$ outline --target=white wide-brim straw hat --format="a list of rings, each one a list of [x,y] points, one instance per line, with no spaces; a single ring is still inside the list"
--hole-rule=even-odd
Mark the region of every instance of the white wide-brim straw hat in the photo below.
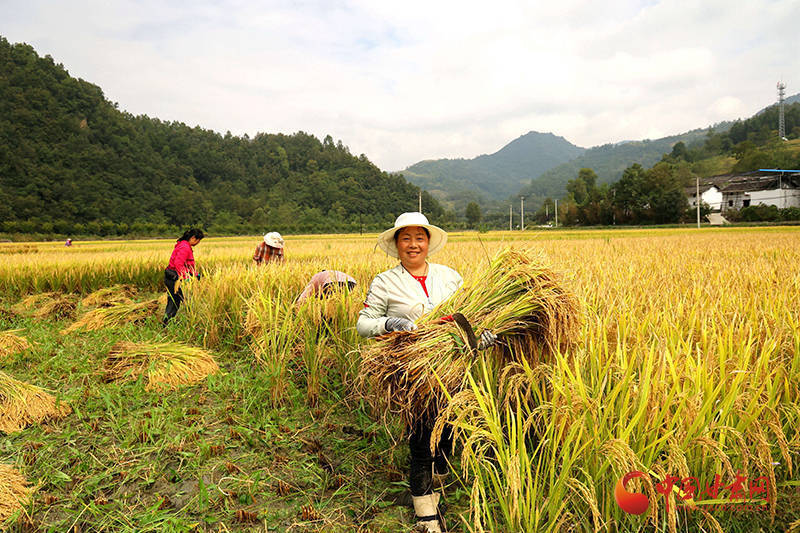
[[[430,232],[430,237],[428,251],[428,255],[432,255],[442,248],[447,243],[447,235],[445,231],[438,227],[430,224],[426,216],[419,212],[406,212],[397,217],[393,228],[387,230],[380,234],[378,238],[378,246],[385,252],[392,257],[399,258],[398,252],[394,238],[395,233],[402,228],[413,226],[425,227]]]
[[[284,240],[281,235],[277,232],[270,232],[264,235],[264,242],[269,246],[276,248],[284,248]]]

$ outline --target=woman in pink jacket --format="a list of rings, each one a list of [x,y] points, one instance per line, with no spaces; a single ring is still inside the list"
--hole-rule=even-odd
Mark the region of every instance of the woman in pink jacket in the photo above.
[[[176,314],[183,299],[183,295],[180,285],[181,281],[191,277],[199,277],[195,265],[193,253],[193,249],[204,237],[202,230],[194,228],[186,231],[177,241],[170,258],[169,263],[165,271],[165,284],[168,291],[168,296],[165,314],[163,321],[165,327]]]

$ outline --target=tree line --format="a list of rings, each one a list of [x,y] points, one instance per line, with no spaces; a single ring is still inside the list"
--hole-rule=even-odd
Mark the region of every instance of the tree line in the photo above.
[[[259,133],[253,137],[232,135],[120,111],[97,86],[72,76],[49,56],[40,57],[29,44],[12,44],[0,36],[0,232],[48,235],[168,235],[188,226],[199,226],[214,234],[260,233],[268,229],[286,232],[329,232],[383,229],[400,212],[417,209],[419,189],[400,176],[383,172],[363,155],[353,156],[347,147],[328,136],[321,140],[302,131],[290,135]],[[445,216],[443,208],[428,192],[422,192],[423,210],[436,223]]]

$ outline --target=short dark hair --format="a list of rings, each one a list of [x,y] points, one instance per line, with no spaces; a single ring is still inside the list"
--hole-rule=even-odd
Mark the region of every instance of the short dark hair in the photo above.
[[[400,232],[408,226],[407,226],[397,230],[394,234],[394,239],[395,243],[397,242],[399,235]],[[430,234],[429,230],[425,227],[423,226],[419,226],[423,229],[427,236],[430,241]]]
[[[204,234],[202,230],[198,228],[192,228],[186,231],[185,231],[183,235],[177,239],[177,242],[184,241],[188,241],[193,237],[198,239],[198,241],[204,239]]]

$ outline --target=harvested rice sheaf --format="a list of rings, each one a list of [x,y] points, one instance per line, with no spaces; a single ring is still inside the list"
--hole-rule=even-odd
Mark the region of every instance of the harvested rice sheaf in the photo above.
[[[77,331],[92,331],[119,326],[128,323],[135,323],[143,321],[154,314],[159,307],[158,300],[154,299],[143,302],[133,303],[115,303],[108,307],[99,307],[81,316],[78,320],[62,331],[62,335]]]
[[[77,297],[73,295],[66,295],[54,292],[47,292],[29,296],[12,306],[12,311],[19,314],[32,316],[41,319],[55,319],[74,318],[77,305]]]
[[[146,389],[171,390],[183,385],[196,383],[217,372],[219,368],[213,356],[205,350],[174,342],[156,343],[135,343],[123,341],[114,345],[110,351],[105,363],[105,378],[109,381],[128,381],[137,379],[141,375],[145,375],[147,379]]]
[[[71,412],[71,408],[67,405],[56,401],[55,397],[38,387],[15,379],[0,371],[0,432],[11,433],[20,431],[29,425],[47,420],[60,418],[67,415]]]
[[[578,300],[564,285],[560,277],[547,266],[541,254],[528,250],[507,248],[497,253],[480,277],[417,322],[418,329],[412,332],[396,332],[383,336],[362,350],[361,381],[372,391],[365,396],[372,399],[376,407],[400,414],[410,423],[425,414],[435,414],[446,406],[448,398],[466,387],[468,373],[476,357],[495,357],[500,368],[510,363],[525,360],[532,365],[545,362],[555,350],[565,349],[576,341],[580,323]],[[474,355],[469,349],[465,333],[453,322],[439,323],[438,318],[459,312],[463,314],[472,325],[477,336],[486,328],[499,336],[499,342],[495,348]]]
[[[11,308],[14,313],[28,315],[37,309],[46,302],[60,296],[60,293],[50,292],[46,292],[44,293],[39,293],[28,296],[20,301]]]
[[[41,319],[71,319],[75,317],[77,306],[77,297],[73,295],[56,295],[56,296],[41,303],[32,313],[33,317]]]
[[[13,330],[8,330],[0,332],[0,359],[3,359],[16,353],[26,350],[30,347],[30,344],[25,337],[18,335],[22,330],[18,329]]]
[[[27,503],[33,493],[33,489],[29,487],[27,481],[13,466],[6,464],[0,464],[0,524],[20,509]]]
[[[99,307],[110,307],[117,304],[131,304],[138,291],[137,288],[131,285],[124,284],[100,289],[90,294],[81,300],[81,305],[84,308]]]

